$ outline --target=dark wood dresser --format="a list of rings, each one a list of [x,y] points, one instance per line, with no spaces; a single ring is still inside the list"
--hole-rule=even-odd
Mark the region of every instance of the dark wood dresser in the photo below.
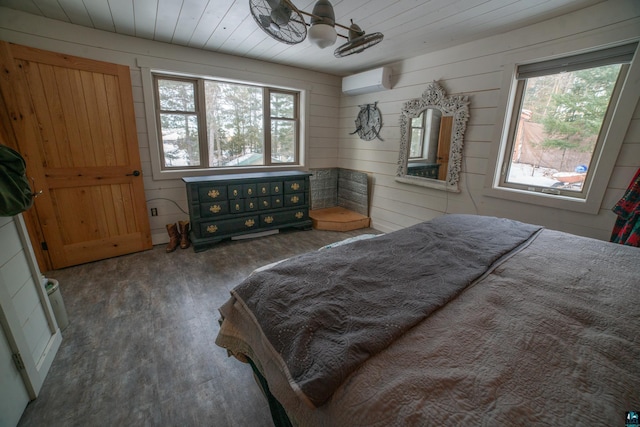
[[[440,164],[419,163],[413,162],[409,162],[407,172],[408,175],[416,176],[434,179],[438,179],[439,170]]]
[[[199,177],[185,177],[191,227],[191,239],[195,252],[200,251],[224,239],[236,236],[289,227],[310,229],[312,225],[309,215],[309,173],[296,171],[253,173]]]

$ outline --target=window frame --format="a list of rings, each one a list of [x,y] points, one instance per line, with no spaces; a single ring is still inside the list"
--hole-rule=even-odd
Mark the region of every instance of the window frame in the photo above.
[[[152,71],[151,75],[153,85],[155,118],[158,138],[158,148],[160,159],[160,168],[162,172],[181,172],[206,170],[211,172],[232,170],[239,172],[258,167],[270,170],[276,167],[287,166],[301,167],[300,154],[301,135],[300,128],[300,92],[295,90],[278,88],[265,85],[233,81],[210,77],[174,74]],[[263,142],[263,164],[251,166],[237,166],[225,167],[209,166],[209,148],[206,118],[205,81],[217,82],[225,84],[254,87],[262,90]],[[197,117],[200,164],[195,166],[184,166],[172,167],[165,164],[164,144],[162,138],[162,126],[160,117],[162,113],[181,114],[192,114]],[[271,126],[272,120],[270,104],[272,93],[280,93],[294,96],[294,118],[274,118],[278,120],[288,120],[294,122],[294,162],[272,162],[271,137]],[[158,80],[169,80],[193,83],[195,108],[195,112],[189,112],[161,110]]]
[[[233,67],[218,61],[189,61],[150,57],[137,57],[135,61],[138,68],[131,70],[134,99],[134,108],[137,122],[139,145],[145,184],[153,186],[152,182],[180,180],[184,177],[199,177],[240,173],[279,171],[303,171],[308,169],[310,149],[308,145],[311,134],[309,123],[310,115],[310,99],[314,86],[311,82],[296,78],[294,74],[287,69],[275,65],[256,68],[260,71],[254,71],[251,66]],[[295,91],[299,93],[299,165],[287,165],[268,167],[248,167],[244,169],[231,168],[222,170],[202,169],[194,169],[179,171],[162,171],[156,121],[153,73],[183,77],[201,77],[212,78],[230,82],[263,85],[278,89]],[[140,81],[141,85],[137,86],[136,81]],[[177,184],[179,189],[183,184]]]
[[[264,106],[264,116],[265,122],[264,127],[270,129],[274,120],[285,121],[290,121],[294,123],[295,135],[296,140],[294,144],[294,162],[282,162],[272,163],[272,132],[270,131],[265,136],[265,159],[267,156],[270,160],[270,167],[282,165],[300,165],[300,159],[300,93],[296,91],[272,88],[269,88],[268,95],[263,98]],[[292,118],[285,117],[273,116],[271,112],[271,93],[276,93],[290,95],[294,95],[294,105],[293,109],[294,113]]]
[[[489,159],[484,190],[486,196],[560,209],[595,214],[599,212],[604,196],[627,130],[639,99],[638,91],[640,87],[638,80],[640,76],[640,62],[638,58],[638,45],[631,62],[628,66],[626,75],[617,88],[619,95],[617,101],[609,105],[607,113],[610,117],[603,124],[599,138],[601,147],[598,153],[594,152],[591,163],[591,172],[583,185],[585,189],[583,197],[577,197],[573,194],[568,195],[561,191],[531,191],[527,185],[517,186],[512,184],[508,186],[500,185],[507,171],[513,128],[517,122],[514,117],[520,110],[518,95],[518,84],[517,75],[519,67],[525,64],[533,64],[542,62],[550,58],[527,57],[525,52],[508,56],[504,74],[498,113],[503,112],[504,121],[501,126],[496,126],[496,134]],[[550,59],[560,59],[580,53],[601,50],[638,42],[638,40],[631,40],[624,43],[600,46],[581,51],[565,52]]]
[[[421,120],[421,126],[414,126],[413,123],[418,118],[411,118],[410,120],[408,140],[411,142],[413,138],[414,129],[420,129],[420,152],[418,156],[411,156],[411,149],[409,149],[409,160],[419,160],[425,158],[425,145],[426,123],[426,115],[423,111],[420,116]]]

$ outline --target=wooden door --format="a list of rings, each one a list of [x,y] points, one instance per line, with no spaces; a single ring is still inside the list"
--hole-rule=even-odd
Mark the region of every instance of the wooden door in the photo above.
[[[43,245],[51,265],[55,269],[148,249],[152,247],[140,165],[129,67],[59,54],[3,42],[0,59],[8,72],[1,87],[10,116],[21,117],[11,124],[19,151],[26,157],[29,176],[33,177],[35,190],[43,192],[36,200],[33,212],[36,216]]]
[[[437,163],[439,164],[438,177],[439,180],[446,180],[447,176],[452,134],[453,116],[443,116],[441,119],[439,136],[437,158]]]

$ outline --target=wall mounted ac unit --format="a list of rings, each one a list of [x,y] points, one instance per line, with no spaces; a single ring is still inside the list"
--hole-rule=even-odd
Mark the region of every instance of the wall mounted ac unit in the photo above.
[[[391,71],[389,67],[383,67],[356,74],[342,78],[342,92],[348,95],[352,95],[370,93],[384,90],[391,89]]]

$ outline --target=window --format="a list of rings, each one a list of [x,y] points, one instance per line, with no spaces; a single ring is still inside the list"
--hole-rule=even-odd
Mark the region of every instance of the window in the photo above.
[[[173,76],[154,75],[158,131],[161,138],[161,169],[174,170],[284,165],[299,165],[299,92],[199,78],[185,78]]]
[[[553,60],[523,65],[517,67],[515,98],[499,183],[500,187],[577,199],[585,199],[594,176],[595,164],[606,143],[605,136],[612,118],[614,108],[609,107],[616,105],[631,60],[637,45],[633,44]]]

